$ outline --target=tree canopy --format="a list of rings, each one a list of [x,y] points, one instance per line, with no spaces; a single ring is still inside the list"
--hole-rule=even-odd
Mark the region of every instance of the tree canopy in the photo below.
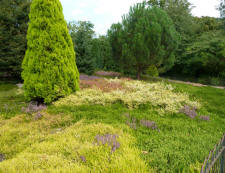
[[[150,65],[154,65],[158,68],[160,72],[164,72],[171,68],[175,60],[174,53],[177,47],[178,39],[178,35],[176,31],[172,21],[168,15],[161,9],[157,7],[151,7],[144,2],[136,5],[130,8],[130,11],[127,15],[123,16],[122,23],[114,24],[108,32],[108,34],[111,40],[114,56],[113,56],[120,65],[124,72],[132,73],[136,73],[139,79],[142,72],[143,73]]]
[[[225,0],[220,0],[220,4],[219,8],[221,17],[224,18],[225,16]]]
[[[93,73],[95,69],[95,62],[94,57],[92,53],[92,40],[95,32],[93,30],[94,26],[91,22],[85,21],[79,21],[77,22],[70,22],[68,25],[69,30],[74,44],[74,48],[76,53],[76,59],[77,57],[76,63],[77,61],[77,66],[80,72],[83,73],[89,74],[89,75]]]
[[[112,58],[112,51],[111,46],[109,40],[110,39],[106,36],[101,36],[98,38],[94,38],[92,44],[93,45],[92,50],[93,48],[92,52],[95,58],[96,66],[97,69],[111,70],[115,70],[117,69],[114,62]]]
[[[184,71],[185,69],[185,73],[191,73],[193,76],[198,77],[202,74],[212,76],[218,76],[225,72],[225,37],[223,37],[224,32],[220,31],[213,31],[209,32],[206,32],[198,37],[197,37],[195,41],[190,44],[189,45],[186,50],[184,54],[185,61],[183,60],[184,64],[182,66]]]
[[[25,54],[26,46],[26,36],[28,25],[28,17],[30,5],[30,1],[28,0],[1,0],[0,7],[0,12],[1,10],[0,17],[0,76],[21,78],[20,77],[21,69],[21,64]]]

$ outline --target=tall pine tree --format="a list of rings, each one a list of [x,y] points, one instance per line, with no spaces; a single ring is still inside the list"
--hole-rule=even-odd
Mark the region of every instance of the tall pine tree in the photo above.
[[[152,7],[147,5],[145,1],[144,3],[139,3],[134,6],[130,8],[129,14],[123,16],[122,23],[112,25],[108,33],[112,47],[113,53],[113,58],[116,58],[114,62],[118,62],[120,66],[124,73],[136,74],[138,79],[139,79],[142,73],[146,71],[148,67],[154,65],[158,69],[160,73],[167,71],[173,66],[175,60],[174,53],[177,47],[178,41],[178,34],[176,31],[172,21],[165,11],[157,7]]]
[[[27,45],[28,46],[22,67],[23,69],[22,76],[24,80],[24,85],[25,95],[28,100],[34,100],[43,101],[46,103],[50,103],[60,97],[65,96],[79,89],[79,74],[78,70],[76,66],[75,57],[75,53],[73,48],[73,44],[67,28],[67,24],[64,18],[61,4],[59,0],[33,0],[31,5],[29,17],[30,19],[27,37],[28,42]]]

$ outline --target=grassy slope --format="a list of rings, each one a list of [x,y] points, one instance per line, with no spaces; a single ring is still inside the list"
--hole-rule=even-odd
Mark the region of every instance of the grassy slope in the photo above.
[[[158,172],[175,172],[182,171],[189,172],[191,167],[195,167],[200,168],[198,162],[202,163],[204,159],[225,131],[225,100],[225,91],[208,87],[195,87],[182,84],[171,84],[177,87],[177,92],[184,91],[201,100],[203,106],[199,113],[200,115],[205,114],[210,115],[210,122],[201,121],[197,118],[193,120],[182,114],[173,114],[169,113],[161,116],[149,106],[145,106],[135,110],[130,110],[120,104],[115,104],[111,106],[93,106],[89,105],[79,106],[64,106],[60,107],[50,106],[45,114],[45,118],[39,121],[34,121],[32,117],[24,116],[20,116],[7,120],[0,120],[0,132],[1,136],[0,145],[0,153],[5,154],[8,160],[0,163],[0,170],[13,172],[15,166],[8,169],[12,163],[17,166],[22,170],[45,169],[49,171],[62,169],[61,165],[66,164],[65,169],[68,171],[73,169],[79,171],[93,169],[97,165],[101,166],[96,170],[107,171],[120,171],[127,169],[126,165],[130,165],[130,172],[141,168],[136,165],[141,164],[143,168],[141,172],[145,172],[147,168],[143,161]],[[94,139],[94,135],[105,132],[121,134],[121,148],[112,156],[106,148],[93,150],[90,146]],[[130,117],[134,117],[138,120],[145,119],[155,121],[161,132],[138,126],[136,130],[128,128],[126,124],[127,119],[124,113],[129,113]],[[23,101],[23,96],[5,95],[3,91],[8,88],[13,89],[9,93],[15,89],[11,85],[0,85],[0,99],[11,104],[11,97],[15,101],[19,102]],[[71,139],[72,131],[80,128],[78,135],[84,136],[81,140],[77,140],[78,143]],[[0,113],[5,117],[11,117],[20,112],[19,108],[14,111]],[[83,163],[79,158],[80,153],[86,157],[87,162]],[[42,157],[47,157],[48,162],[42,166]],[[58,134],[51,135],[56,129],[64,129]],[[109,156],[114,158],[114,162],[107,161]],[[101,165],[103,161],[108,169]],[[65,140],[64,145],[58,145]],[[121,159],[125,161],[115,162]],[[32,163],[34,167],[28,167]],[[75,153],[76,145],[78,148]],[[52,147],[57,149],[53,151]],[[137,163],[135,166],[131,163]],[[97,128],[95,124],[99,124]],[[26,157],[30,159],[26,161]],[[93,152],[97,154],[90,154]]]

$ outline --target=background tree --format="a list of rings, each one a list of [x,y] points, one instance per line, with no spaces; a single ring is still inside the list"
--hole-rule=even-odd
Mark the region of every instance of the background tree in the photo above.
[[[164,10],[169,15],[173,22],[175,26],[176,30],[179,34],[180,38],[180,42],[179,43],[178,48],[175,53],[175,69],[177,63],[178,65],[181,60],[182,62],[182,55],[188,45],[195,36],[195,35],[199,28],[199,25],[197,25],[191,13],[192,8],[193,8],[191,4],[188,0],[149,0],[148,3],[151,6],[156,6]]]
[[[69,30],[74,44],[74,48],[76,53],[76,58],[77,66],[80,72],[83,73],[89,74],[89,75],[93,73],[95,69],[95,58],[92,53],[92,42],[94,35],[95,32],[93,30],[94,26],[91,22],[83,21],[80,21],[76,22],[70,22],[68,25]]]
[[[120,23],[116,23],[118,24],[112,24],[111,28],[109,29],[107,33],[112,50],[112,58],[116,68],[116,71],[121,72],[122,68],[121,60],[122,50],[122,46],[120,46],[124,43],[122,43],[123,39],[122,24]]]
[[[220,12],[220,16],[222,20],[223,24],[223,29],[225,29],[225,0],[220,0],[220,4],[218,9]]]
[[[26,35],[28,26],[28,22],[29,18],[28,17],[30,5],[30,1],[28,0],[1,0],[0,7],[0,12],[1,10],[0,17],[0,76],[14,77],[18,79],[20,79],[21,68],[21,64],[25,54],[26,46]]]
[[[225,0],[220,0],[220,4],[219,9],[221,17],[221,18],[225,18]]]
[[[189,35],[195,32],[196,28],[196,26],[193,20],[193,19],[191,12],[192,8],[193,10],[192,4],[187,0],[149,0],[148,3],[151,6],[156,6],[162,9],[167,12],[168,16],[169,15],[173,22],[177,31],[178,31],[183,38],[184,39],[185,39],[185,35]]]
[[[138,4],[131,8],[129,13],[123,17],[122,24],[116,24],[112,26],[108,33],[111,38],[111,42],[115,41],[112,45],[113,47],[113,51],[116,49],[114,57],[118,56],[121,66],[124,72],[131,73],[135,72],[137,74],[137,78],[140,78],[141,73],[143,73],[150,65],[154,65],[158,68],[160,72],[164,72],[171,68],[175,60],[174,53],[177,47],[178,37],[177,33],[172,22],[172,21],[164,11],[156,7],[147,6],[145,2]]]
[[[198,37],[193,43],[188,46],[185,53],[184,54],[184,58],[187,58],[184,62],[183,67],[184,72],[189,73],[190,73],[197,78],[201,75],[205,75],[217,77],[218,75],[224,71],[225,67],[225,38],[222,31],[212,31],[210,32],[206,32]]]
[[[196,36],[196,35],[200,35],[205,32],[207,32],[219,30],[221,29],[222,21],[218,18],[211,17],[205,16],[201,17],[195,17],[193,18],[197,26],[198,26],[196,31],[195,34],[195,38]]]
[[[184,50],[180,56],[177,60],[175,65],[172,69],[168,74],[169,76],[173,75],[184,78],[188,78],[190,80],[195,79],[195,81],[207,84],[215,84],[220,85],[224,83],[225,79],[223,74],[224,64],[224,51],[223,47],[224,43],[224,32],[221,28],[222,23],[220,19],[211,17],[200,17],[202,18],[195,17],[194,20],[198,25],[198,29],[194,36],[189,41],[186,45]]]
[[[92,44],[92,53],[95,58],[96,67],[97,69],[110,70],[116,71],[117,70],[114,62],[112,58],[112,48],[109,41],[108,37],[104,36],[99,36],[99,38],[97,38],[93,39]]]
[[[43,0],[33,0],[31,6],[29,17],[30,19],[28,31],[27,36],[28,41],[26,54],[22,64],[23,71],[22,76],[24,80],[24,89],[26,98],[29,100],[34,99],[32,100],[44,101],[45,103],[49,103],[57,99],[57,98],[65,96],[79,89],[79,73],[76,66],[75,59],[75,55],[72,40],[67,29],[67,25],[62,12],[62,8],[61,4],[59,0],[53,0],[49,1]]]

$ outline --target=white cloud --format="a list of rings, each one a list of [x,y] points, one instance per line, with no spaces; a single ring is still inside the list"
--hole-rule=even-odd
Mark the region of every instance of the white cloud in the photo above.
[[[139,2],[141,2],[144,0],[115,0],[111,1],[107,0],[96,0],[96,6],[95,10],[94,10],[96,14],[106,15],[110,15],[111,16],[115,19],[120,20],[121,16],[129,11],[130,6],[131,6]]]
[[[81,10],[73,10],[72,13],[73,16],[82,15],[83,13],[83,11]]]
[[[192,12],[192,14],[199,17],[204,16],[219,17],[219,11],[215,9],[218,7],[220,0],[189,0],[195,7]]]

